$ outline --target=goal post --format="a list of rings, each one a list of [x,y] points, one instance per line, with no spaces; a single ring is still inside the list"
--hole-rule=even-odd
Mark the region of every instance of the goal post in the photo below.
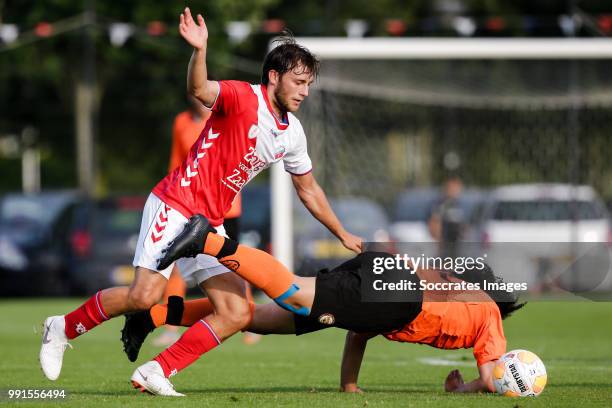
[[[298,37],[297,41],[323,60],[354,59],[505,59],[590,59],[612,58],[612,40],[605,38],[591,38],[585,39],[563,38],[534,39],[524,38],[466,38],[360,38],[362,39],[331,37],[327,38],[309,37]]]

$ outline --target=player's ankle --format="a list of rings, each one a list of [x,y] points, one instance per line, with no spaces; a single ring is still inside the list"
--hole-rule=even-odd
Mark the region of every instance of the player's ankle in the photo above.
[[[300,289],[298,285],[292,284],[288,290],[283,294],[273,299],[278,305],[287,310],[291,312],[299,315],[308,316],[310,313],[310,305],[306,298],[300,293]]]

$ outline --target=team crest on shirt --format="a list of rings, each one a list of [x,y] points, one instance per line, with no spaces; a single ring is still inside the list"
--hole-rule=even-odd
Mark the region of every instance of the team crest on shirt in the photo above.
[[[334,324],[335,322],[335,318],[332,314],[328,313],[324,313],[320,315],[318,319],[319,323],[330,326]]]

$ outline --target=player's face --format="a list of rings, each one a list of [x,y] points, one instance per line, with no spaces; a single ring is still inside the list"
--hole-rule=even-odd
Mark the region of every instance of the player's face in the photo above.
[[[278,85],[275,90],[275,98],[280,109],[286,112],[294,112],[298,110],[302,101],[308,96],[310,87],[313,81],[313,77],[309,71],[305,70],[303,66],[299,65],[293,70],[285,73],[279,79]]]

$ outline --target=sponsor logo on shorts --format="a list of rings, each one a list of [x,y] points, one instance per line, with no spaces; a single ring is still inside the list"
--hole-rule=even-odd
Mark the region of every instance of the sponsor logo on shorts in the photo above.
[[[335,322],[335,318],[332,314],[328,313],[324,313],[320,315],[318,319],[319,323],[326,325],[333,325]]]

